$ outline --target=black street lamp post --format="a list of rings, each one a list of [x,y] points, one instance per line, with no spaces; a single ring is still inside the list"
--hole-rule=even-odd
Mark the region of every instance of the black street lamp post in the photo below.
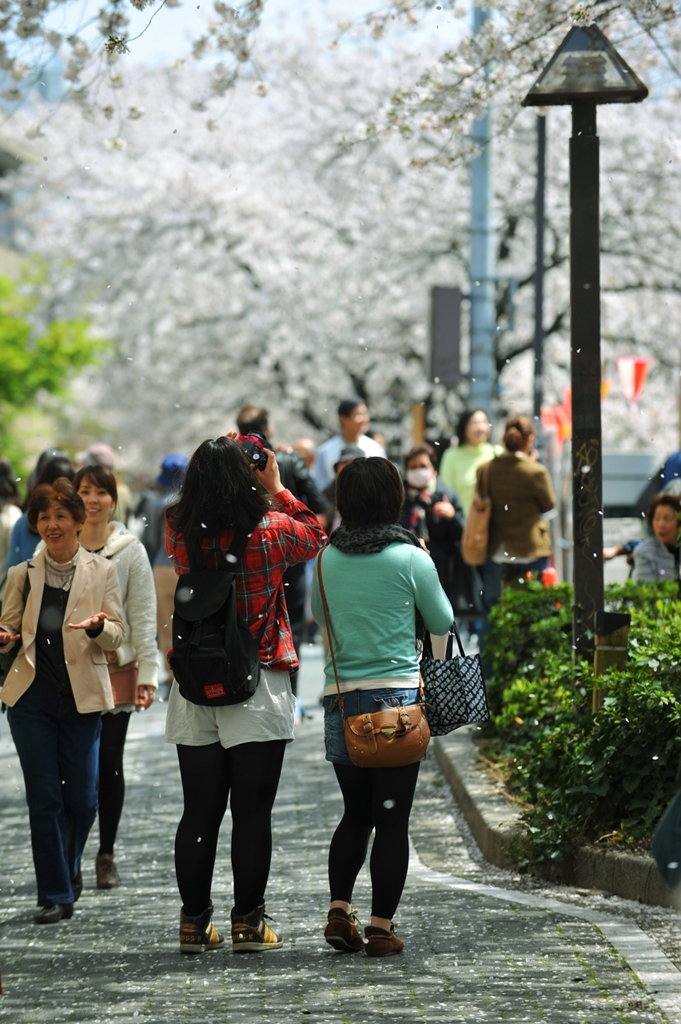
[[[572,105],[572,136],[570,140],[570,286],[573,502],[573,566],[574,584],[573,643],[576,653],[588,656],[593,652],[596,614],[604,607],[602,495],[599,190],[599,141],[596,129],[596,106],[601,103],[639,102],[649,94],[647,89],[596,26],[572,28],[522,103],[526,106]]]
[[[542,114],[537,117],[537,178],[535,202],[535,295],[534,371],[533,390],[533,413],[539,437],[541,428],[541,410],[543,402],[543,347],[544,339],[543,316],[544,277],[545,188],[546,184],[546,117]]]

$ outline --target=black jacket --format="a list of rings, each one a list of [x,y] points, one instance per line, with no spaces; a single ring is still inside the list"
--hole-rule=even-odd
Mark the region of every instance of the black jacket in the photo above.
[[[436,490],[430,495],[419,492],[405,485],[405,500],[400,521],[401,525],[424,541],[436,566],[441,584],[452,604],[455,614],[460,617],[475,617],[481,612],[480,585],[479,576],[475,568],[466,565],[461,557],[460,544],[465,518],[458,493],[447,487],[438,480]],[[449,500],[454,507],[456,514],[454,518],[446,519],[436,516],[432,510],[433,506],[443,499]]]
[[[302,458],[296,452],[277,452],[276,457],[279,469],[282,485],[293,493],[296,498],[304,503],[313,513],[320,513],[326,510],[328,503],[319,490]]]

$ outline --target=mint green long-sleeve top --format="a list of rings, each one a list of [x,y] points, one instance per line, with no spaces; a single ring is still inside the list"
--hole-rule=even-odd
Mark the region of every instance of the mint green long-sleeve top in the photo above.
[[[341,552],[331,544],[325,551],[321,562],[341,689],[370,688],[367,684],[376,681],[376,687],[418,685],[418,663],[415,645],[415,612],[418,607],[429,632],[440,636],[448,632],[453,622],[452,606],[440,584],[434,562],[423,549],[405,543],[396,543],[375,554],[352,554]],[[312,598],[312,612],[319,625],[325,626],[316,566]],[[330,656],[325,666],[326,692],[335,691],[335,680]]]

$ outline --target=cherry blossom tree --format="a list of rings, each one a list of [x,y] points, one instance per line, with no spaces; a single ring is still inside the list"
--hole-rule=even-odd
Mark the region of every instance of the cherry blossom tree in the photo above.
[[[678,90],[681,25],[677,4],[650,0],[596,0],[579,4],[544,0],[476,0],[476,6],[491,14],[478,35],[471,34],[470,7],[459,0],[395,0],[377,5],[368,0],[365,12],[355,19],[339,19],[334,40],[340,53],[348,37],[390,40],[397,29],[420,29],[427,18],[440,20],[445,44],[411,69],[404,68],[390,96],[365,113],[354,129],[359,136],[395,128],[405,133],[422,132],[430,136],[434,149],[429,158],[447,161],[466,159],[470,151],[470,120],[494,100],[497,130],[502,133],[517,115],[517,103],[570,24],[595,20],[635,59],[638,69]],[[0,70],[9,80],[2,97],[9,102],[20,101],[29,84],[38,82],[46,66],[58,55],[64,61],[68,100],[78,102],[87,118],[122,119],[119,91],[126,79],[125,55],[134,50],[141,35],[172,33],[172,8],[181,5],[181,0],[103,0],[96,18],[77,18],[78,0],[1,0]],[[247,0],[235,6],[213,0],[204,32],[187,44],[187,60],[207,60],[210,73],[195,80],[196,91],[186,98],[194,112],[203,113],[210,96],[224,97],[244,71],[266,83],[270,74],[266,50],[259,35],[266,0]],[[141,116],[142,108],[133,105],[126,113],[134,118]],[[40,133],[40,122],[30,130]]]
[[[44,296],[46,318],[66,309],[86,312],[103,333],[119,342],[103,373],[91,373],[83,383],[80,403],[91,413],[100,410],[123,445],[162,451],[169,443],[189,445],[232,424],[235,410],[246,398],[270,405],[281,436],[333,429],[338,398],[356,391],[368,399],[378,419],[399,435],[412,402],[429,396],[425,368],[427,291],[432,284],[466,279],[467,176],[438,167],[411,168],[411,148],[401,139],[374,141],[362,147],[339,145],[339,130],[351,126],[396,80],[407,54],[379,60],[375,47],[356,52],[347,61],[329,58],[303,42],[269,55],[278,73],[266,98],[245,78],[236,86],[229,113],[210,130],[188,110],[185,100],[197,88],[193,75],[183,70],[143,75],[128,95],[151,112],[145,120],[130,124],[124,141],[109,138],[67,111],[46,126],[43,143],[48,159],[36,170],[27,169],[25,183],[30,196],[20,214],[28,228],[22,245],[47,259],[52,287]]]
[[[44,319],[85,315],[118,345],[103,369],[82,379],[77,414],[99,415],[132,464],[226,429],[243,400],[258,400],[271,408],[280,439],[334,429],[336,401],[348,393],[359,392],[394,442],[407,443],[411,403],[425,401],[433,432],[451,423],[466,394],[428,381],[428,293],[433,284],[467,285],[469,198],[467,168],[432,159],[432,138],[395,131],[350,142],[353,131],[424,58],[386,44],[327,54],[313,39],[273,46],[266,55],[271,72],[268,94],[245,76],[236,84],[227,113],[210,100],[205,121],[194,117],[186,100],[198,90],[195,75],[186,69],[144,74],[124,92],[127,103],[148,108],[147,118],[129,123],[124,137],[112,136],[65,110],[45,127],[45,162],[25,172],[24,248],[47,259],[52,287],[43,294]],[[674,106],[652,102],[641,108],[601,110],[605,357],[646,350],[657,362],[635,420],[614,386],[605,417],[606,444],[645,445],[673,429],[676,381],[674,326],[679,294],[673,271],[681,243],[681,216],[678,210],[678,117]],[[499,272],[519,279],[515,329],[498,337],[502,411],[530,407],[533,267],[534,114],[525,110],[495,147]],[[550,113],[550,170],[547,235],[547,402],[559,401],[568,382],[568,281],[567,114]]]

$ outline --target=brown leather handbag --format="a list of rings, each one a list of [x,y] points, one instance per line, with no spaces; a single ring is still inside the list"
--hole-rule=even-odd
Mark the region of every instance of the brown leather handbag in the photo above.
[[[322,574],[321,564],[323,551],[317,556],[317,570],[320,593],[337,690],[339,707],[343,721],[344,735],[349,756],[354,765],[361,767],[394,767],[403,766],[417,762],[424,756],[430,739],[430,729],[424,710],[422,681],[419,674],[419,703],[389,708],[381,711],[345,717],[344,700],[340,689],[329,614]]]
[[[486,561],[489,541],[489,527],[492,509],[492,500],[489,494],[489,461],[483,467],[477,479],[476,489],[472,504],[468,513],[464,527],[461,542],[461,554],[464,562],[470,566],[480,566]]]

